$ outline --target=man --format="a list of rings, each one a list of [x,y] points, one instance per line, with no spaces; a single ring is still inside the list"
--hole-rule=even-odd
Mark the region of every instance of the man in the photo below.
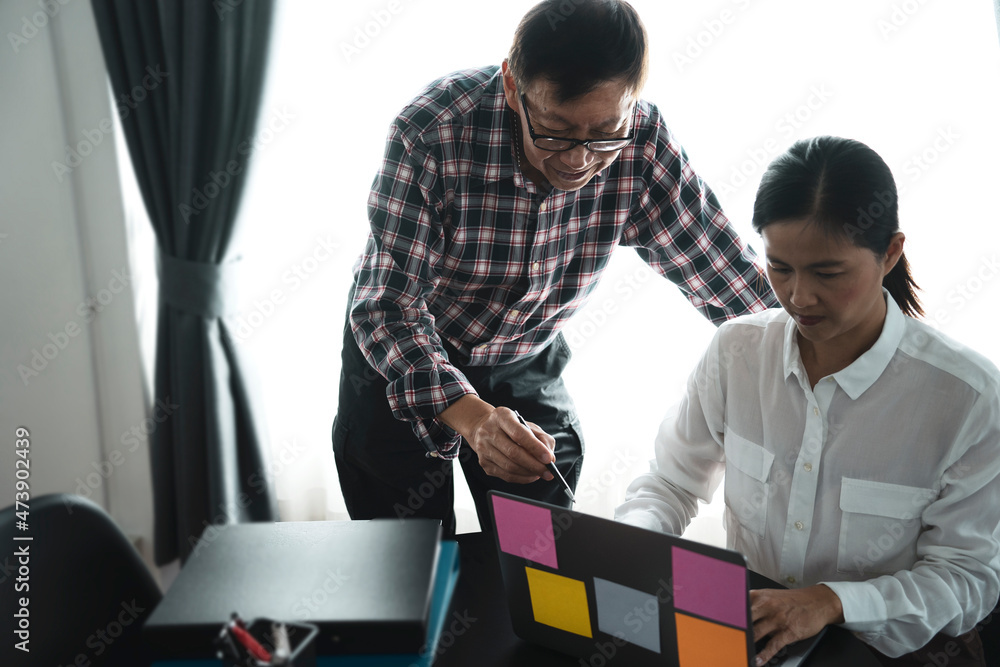
[[[749,251],[738,239],[711,192],[690,167],[683,149],[674,141],[655,106],[638,100],[647,72],[647,36],[632,6],[619,0],[545,1],[530,10],[518,27],[510,53],[502,67],[458,72],[435,82],[401,112],[391,127],[384,160],[369,197],[370,236],[355,272],[345,330],[339,408],[333,431],[334,450],[345,500],[352,518],[424,516],[442,519],[446,535],[454,533],[452,458],[460,459],[483,525],[490,523],[484,495],[491,487],[567,506],[569,499],[544,465],[552,461],[574,488],[579,475],[583,444],[573,406],[560,377],[570,353],[559,331],[596,285],[616,245],[632,246],[657,271],[676,283],[695,307],[714,322],[776,304]]]

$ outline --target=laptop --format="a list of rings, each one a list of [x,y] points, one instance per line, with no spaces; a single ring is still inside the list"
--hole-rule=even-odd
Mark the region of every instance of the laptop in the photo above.
[[[580,658],[581,667],[627,666],[632,667],[744,667],[754,664],[755,651],[749,601],[749,589],[778,586],[748,571],[745,557],[739,553],[492,490],[489,499],[503,581],[514,632],[522,639]],[[783,649],[768,665],[786,667],[802,665],[822,634]]]

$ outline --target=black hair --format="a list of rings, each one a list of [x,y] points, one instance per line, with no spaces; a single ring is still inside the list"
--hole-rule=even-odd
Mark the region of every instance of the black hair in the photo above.
[[[644,85],[648,68],[648,41],[645,29],[635,10],[624,0],[543,0],[525,15],[517,28],[507,61],[518,89],[523,92],[525,87],[540,78],[553,82],[556,87],[555,93],[560,103],[582,97],[606,81],[621,80],[637,95]]]
[[[899,231],[898,192],[890,168],[874,150],[859,141],[837,137],[822,136],[797,142],[769,165],[760,183],[754,204],[752,226],[759,233],[770,224],[795,220],[807,220],[819,226],[826,234],[844,236],[856,246],[869,249],[879,258],[885,257],[892,238]],[[918,288],[913,279],[905,255],[901,255],[895,266],[883,279],[883,285],[904,313],[911,316],[924,315],[916,292]]]

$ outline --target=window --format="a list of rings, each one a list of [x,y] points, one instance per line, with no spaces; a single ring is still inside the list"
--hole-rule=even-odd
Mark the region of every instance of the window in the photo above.
[[[643,97],[659,105],[702,176],[716,190],[736,228],[758,250],[761,244],[748,225],[755,189],[766,164],[796,139],[823,134],[848,136],[869,143],[892,166],[902,190],[902,226],[908,237],[907,250],[932,325],[1000,362],[993,312],[1000,295],[1000,229],[996,216],[1000,50],[990,3],[913,0],[846,0],[834,3],[805,3],[794,0],[719,0],[691,3],[633,0],[651,35],[651,76]],[[233,322],[242,344],[259,364],[284,519],[345,517],[330,453],[330,430],[336,407],[342,326],[351,268],[367,236],[366,199],[391,119],[426,83],[452,70],[501,63],[519,18],[534,2],[484,3],[455,0],[365,0],[353,3],[289,0],[280,5],[269,86],[261,111],[260,143],[245,200],[239,250],[257,268],[244,311]],[[706,346],[714,328],[693,311],[673,286],[653,273],[630,250],[621,249],[588,307],[577,315],[566,332],[576,357],[565,375],[583,418],[588,452],[579,491],[580,509],[609,517],[631,479],[646,469],[657,424],[668,407],[679,398],[695,359]],[[475,524],[471,501],[461,501],[460,531]],[[662,351],[679,348],[691,351],[680,355]]]

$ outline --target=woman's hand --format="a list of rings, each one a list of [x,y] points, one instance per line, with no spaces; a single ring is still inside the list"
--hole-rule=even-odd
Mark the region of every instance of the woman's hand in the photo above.
[[[844,622],[843,611],[839,597],[827,586],[821,584],[794,590],[766,589],[752,590],[750,596],[755,642],[769,635],[770,639],[762,651],[758,654],[756,664],[760,666],[765,664],[786,645],[817,635],[826,625]]]

